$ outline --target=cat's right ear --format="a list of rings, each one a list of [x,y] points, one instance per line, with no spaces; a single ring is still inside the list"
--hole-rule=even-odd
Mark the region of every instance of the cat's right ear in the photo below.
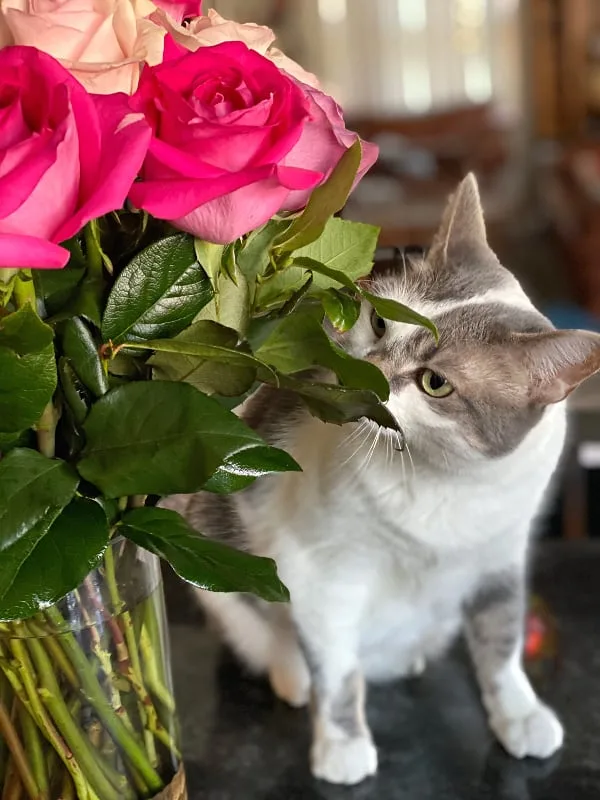
[[[452,251],[456,249],[488,247],[484,218],[477,181],[473,173],[469,173],[459,184],[453,195],[449,198],[444,211],[441,224],[434,237],[428,256],[428,262],[435,267],[443,267]]]
[[[600,370],[600,334],[581,330],[564,330],[537,334],[515,334],[515,339],[520,351],[519,356],[526,365],[529,376],[529,385],[528,392],[530,401],[541,406],[558,402],[564,399],[585,380]]]

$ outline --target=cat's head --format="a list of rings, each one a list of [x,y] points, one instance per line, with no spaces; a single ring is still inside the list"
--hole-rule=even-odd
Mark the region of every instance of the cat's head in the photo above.
[[[336,339],[351,354],[376,363],[390,383],[389,408],[404,431],[409,447],[430,454],[450,465],[460,459],[498,458],[513,451],[542,417],[546,408],[565,399],[582,381],[600,369],[600,335],[583,331],[556,331],[548,320],[533,306],[514,277],[499,262],[488,243],[476,179],[469,174],[449,200],[440,227],[426,256],[409,258],[395,271],[371,277],[368,287],[373,294],[392,297],[433,320],[439,330],[439,344],[425,328],[381,319],[366,301],[355,327]]]

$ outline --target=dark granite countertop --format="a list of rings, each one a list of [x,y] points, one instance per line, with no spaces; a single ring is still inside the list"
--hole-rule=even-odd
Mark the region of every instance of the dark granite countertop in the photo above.
[[[368,714],[381,759],[378,776],[355,788],[334,787],[312,780],[307,767],[309,736],[307,712],[290,710],[274,698],[266,684],[247,678],[204,625],[201,616],[181,586],[168,581],[174,673],[183,733],[183,744],[191,800],[430,800],[598,800],[600,796],[600,543],[543,543],[535,560],[534,586],[557,620],[559,639],[559,659],[554,668],[542,669],[538,677],[540,693],[556,709],[565,724],[567,735],[565,750],[551,762],[519,761],[508,758],[489,735],[470,672],[460,647],[440,663],[430,666],[422,677],[370,690]]]

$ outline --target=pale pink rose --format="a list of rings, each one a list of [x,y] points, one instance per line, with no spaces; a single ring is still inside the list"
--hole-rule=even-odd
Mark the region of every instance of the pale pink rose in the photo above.
[[[314,74],[308,72],[273,45],[276,37],[270,28],[252,23],[239,23],[224,18],[213,9],[209,9],[208,14],[191,20],[182,25],[175,23],[172,18],[161,12],[153,15],[152,19],[165,27],[177,45],[186,50],[194,52],[201,47],[212,46],[226,42],[242,42],[249,48],[270,59],[280,68],[298,80],[314,88],[320,88],[318,80]]]
[[[177,23],[181,23],[185,18],[196,17],[202,13],[201,6],[201,0],[155,0],[155,4],[169,14]]]
[[[0,44],[28,45],[51,55],[58,60],[92,93],[105,94],[120,92],[131,94],[136,90],[143,63],[153,65],[162,62],[165,30],[147,18],[157,9],[150,0],[0,0]]]

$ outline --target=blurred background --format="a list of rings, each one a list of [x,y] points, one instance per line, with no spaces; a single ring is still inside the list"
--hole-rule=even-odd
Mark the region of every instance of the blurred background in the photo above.
[[[320,77],[324,89],[342,104],[349,126],[380,145],[380,161],[361,183],[344,212],[345,216],[381,226],[381,257],[388,257],[393,247],[427,244],[439,221],[442,205],[458,179],[472,169],[479,179],[491,243],[505,265],[517,275],[531,295],[557,326],[600,329],[600,0],[225,0],[205,1],[226,17],[268,25],[278,33],[278,45],[290,56]],[[570,445],[548,518],[541,523],[546,536],[576,538],[600,535],[600,379],[591,381],[573,398]]]

